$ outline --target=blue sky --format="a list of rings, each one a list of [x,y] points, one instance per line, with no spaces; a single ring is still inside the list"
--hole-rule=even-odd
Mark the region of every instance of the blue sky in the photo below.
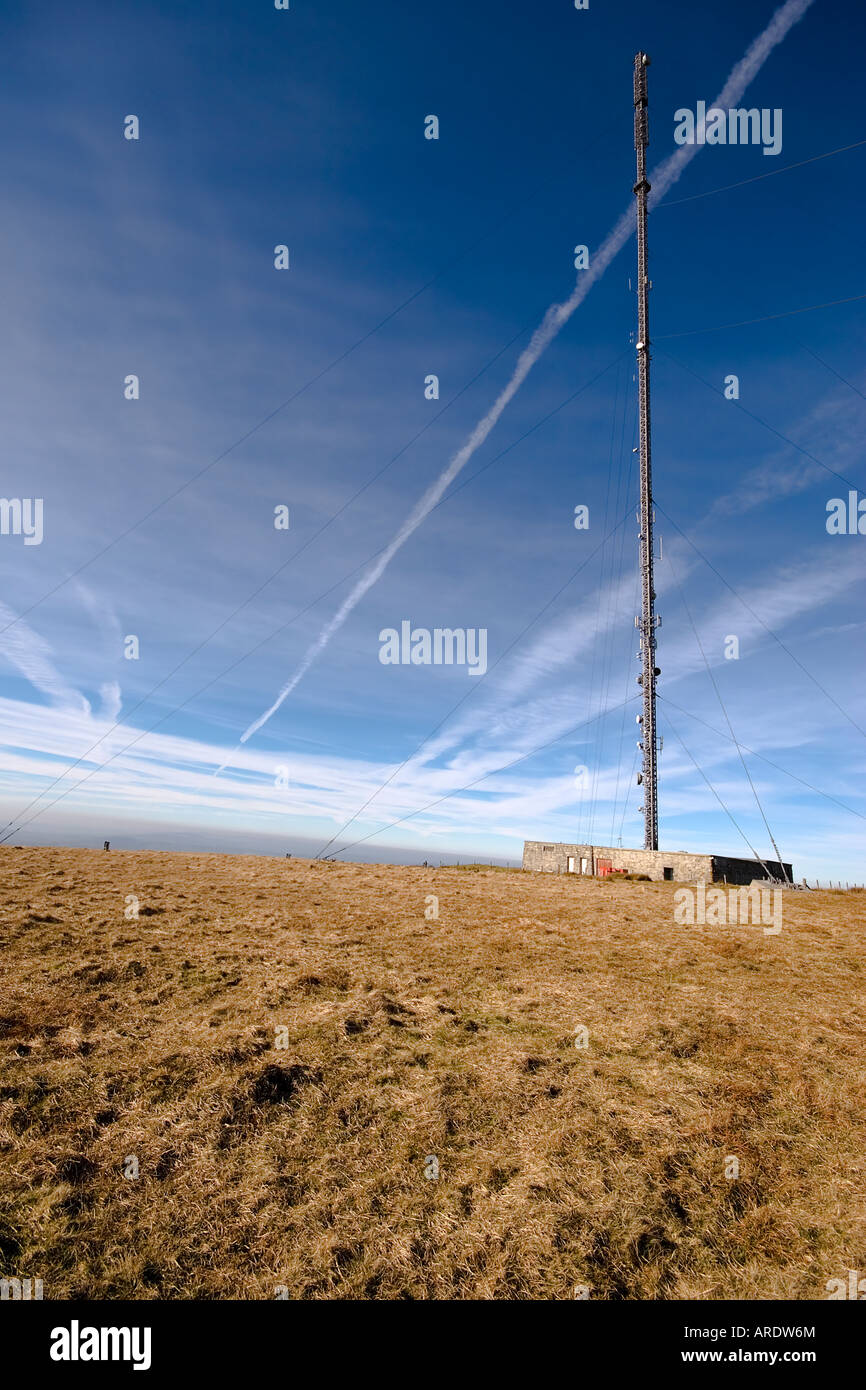
[[[633,198],[632,57],[649,51],[651,168],[674,152],[674,112],[711,99],[775,12],[771,4],[625,3],[396,4],[158,4],[5,6],[0,109],[6,154],[2,238],[4,496],[44,499],[43,543],[0,535],[0,814],[19,842],[315,853],[374,797],[339,840],[352,858],[519,860],[523,838],[642,844],[636,753],[636,525],[633,238],[549,345],[466,467],[353,609],[267,724],[240,746],[240,735],[270,706],[352,590],[502,391],[547,309],[575,289],[574,246],[598,247]],[[669,849],[771,854],[769,839],[719,702],[721,697],[774,836],[798,876],[863,880],[865,537],[827,535],[827,501],[865,487],[866,329],[862,249],[866,124],[862,109],[863,9],[847,0],[816,0],[762,65],[740,104],[784,113],[779,156],[752,145],[702,147],[650,218],[655,495],[659,510],[660,840]],[[488,674],[476,679],[460,666],[381,664],[379,633],[407,619],[414,627],[487,629]],[[140,140],[123,139],[126,115],[140,117]],[[274,269],[275,245],[289,246],[290,270]],[[124,399],[124,378],[140,377],[140,400]],[[574,529],[575,505],[589,506],[589,529]],[[439,140],[423,138],[427,115],[439,116]],[[440,399],[424,399],[427,375],[439,376]],[[290,529],[274,529],[277,505],[290,508]],[[727,375],[739,377],[739,401],[723,397]],[[127,636],[139,638],[139,660],[124,658]]]

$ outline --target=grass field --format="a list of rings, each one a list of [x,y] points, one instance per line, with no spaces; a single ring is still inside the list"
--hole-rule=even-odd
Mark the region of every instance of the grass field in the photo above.
[[[492,870],[429,869],[213,855],[1,848],[0,869],[0,1275],[42,1278],[45,1298],[85,1298],[328,1299],[570,1299],[583,1287],[592,1299],[826,1299],[825,1281],[866,1269],[866,1107],[864,1103],[864,893],[788,893],[780,935],[752,927],[682,927],[673,922],[673,885],[588,881]]]

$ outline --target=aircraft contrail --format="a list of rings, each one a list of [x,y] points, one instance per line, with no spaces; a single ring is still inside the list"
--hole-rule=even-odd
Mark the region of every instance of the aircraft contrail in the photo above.
[[[297,669],[270,706],[241,734],[241,745],[266,724],[297,685],[364,596],[380,578],[393,558],[442,498],[446,490],[493,429],[505,409],[547,347],[551,343],[634,232],[634,205],[628,207],[593,256],[568,300],[550,306],[527,347],[521,353],[511,379],[433,484],[428,488],[379,557],[363,575],[308,650]],[[708,109],[735,105],[772,51],[815,0],[786,0],[731,72],[720,94]],[[695,144],[683,145],[651,172],[650,207],[658,202],[679,177],[701,147],[698,130]]]

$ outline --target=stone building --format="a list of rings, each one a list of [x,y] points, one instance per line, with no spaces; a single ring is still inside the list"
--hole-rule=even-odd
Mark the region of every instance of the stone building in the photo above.
[[[605,847],[589,845],[525,841],[522,867],[529,871],[605,876],[618,871],[646,874],[652,880],[669,880],[677,882],[724,882],[741,885],[766,877],[762,866],[755,860],[708,854]],[[793,880],[792,865],[766,860],[771,877],[782,880],[784,869],[789,881]]]

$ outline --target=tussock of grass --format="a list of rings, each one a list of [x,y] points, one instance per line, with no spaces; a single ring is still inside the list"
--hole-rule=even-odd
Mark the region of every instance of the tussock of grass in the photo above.
[[[295,1298],[570,1298],[579,1283],[600,1299],[824,1298],[826,1281],[864,1267],[863,1016],[859,1005],[864,911],[856,897],[817,892],[785,895],[783,933],[766,937],[758,927],[686,928],[673,923],[673,885],[584,881],[487,869],[407,868],[215,856],[0,849],[0,1274],[39,1277],[51,1298],[271,1298],[280,1284]],[[123,918],[128,894],[142,904],[137,921]],[[439,899],[439,919],[424,918],[431,893]],[[740,1164],[739,1180],[725,1180],[730,1157]],[[588,1029],[588,1046],[575,1047],[578,1028]]]

